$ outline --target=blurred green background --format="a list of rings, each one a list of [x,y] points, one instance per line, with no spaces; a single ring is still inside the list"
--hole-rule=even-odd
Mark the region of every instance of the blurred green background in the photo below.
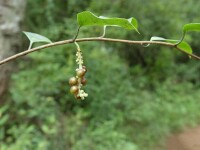
[[[200,63],[196,60],[189,59],[186,55],[166,47],[152,45],[147,48],[141,46],[116,43],[92,42],[80,43],[88,71],[86,76],[88,81],[85,91],[89,92],[89,97],[83,101],[77,101],[69,92],[68,79],[75,74],[75,70],[76,66],[75,59],[76,48],[74,44],[54,47],[48,49],[33,53],[24,58],[18,59],[18,72],[13,74],[12,79],[12,84],[9,95],[9,100],[0,109],[3,115],[0,119],[0,132],[1,150],[123,150],[155,150],[156,147],[164,147],[166,137],[171,133],[179,131],[189,126],[196,126],[200,121]],[[129,31],[119,28],[109,27],[107,31],[106,37],[120,38],[134,40],[149,40],[151,36],[158,36],[169,38],[180,39],[181,31],[183,25],[190,22],[199,22],[200,19],[199,12],[200,1],[192,0],[175,0],[171,1],[167,0],[110,0],[112,1],[104,0],[99,1],[91,0],[28,0],[24,30],[41,34],[49,38],[53,41],[57,41],[72,38],[76,32],[77,27],[76,18],[76,14],[81,11],[88,10],[99,16],[100,15],[111,17],[123,17],[125,18],[134,17],[138,20],[140,35],[133,31]],[[84,37],[99,36],[102,31],[102,27],[85,27],[81,29],[79,37]],[[186,40],[191,44],[196,54],[200,54],[199,47],[200,33],[191,33],[186,35]],[[23,49],[28,48],[28,41],[24,36]]]

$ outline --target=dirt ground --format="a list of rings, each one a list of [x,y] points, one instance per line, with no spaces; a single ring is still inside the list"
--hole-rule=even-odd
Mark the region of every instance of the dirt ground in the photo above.
[[[170,136],[167,141],[167,146],[166,150],[200,150],[200,126],[192,129],[189,129],[181,133]]]

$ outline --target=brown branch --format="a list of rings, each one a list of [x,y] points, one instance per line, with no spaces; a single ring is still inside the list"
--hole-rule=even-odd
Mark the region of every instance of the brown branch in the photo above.
[[[164,42],[154,41],[135,41],[129,40],[117,39],[107,38],[97,37],[93,37],[91,38],[80,38],[75,40],[75,41],[72,39],[61,41],[56,42],[44,45],[34,48],[27,50],[24,51],[9,57],[1,61],[0,60],[0,65],[1,65],[16,59],[20,57],[36,51],[38,51],[47,48],[59,45],[61,45],[73,43],[76,41],[77,42],[96,41],[113,42],[117,42],[131,44],[137,44],[141,45],[148,44],[156,44],[171,47],[175,48],[180,51],[198,60],[200,60],[200,57],[194,54],[191,54],[179,48],[174,44]]]

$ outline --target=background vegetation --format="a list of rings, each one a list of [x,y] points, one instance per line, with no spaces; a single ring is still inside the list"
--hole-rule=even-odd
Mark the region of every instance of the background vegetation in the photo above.
[[[171,133],[179,130],[186,126],[193,126],[199,124],[200,114],[200,104],[198,101],[200,98],[200,62],[188,59],[185,55],[167,48],[153,45],[147,48],[141,46],[111,43],[86,42],[80,44],[88,71],[87,75],[88,83],[85,89],[90,95],[85,101],[77,101],[69,93],[68,79],[73,76],[76,68],[75,58],[76,46],[72,45],[61,46],[40,51],[18,60],[18,72],[13,75],[12,80],[12,85],[10,91],[10,97],[6,104],[0,108],[1,115],[0,122],[0,138],[1,150],[63,150],[67,149],[76,150],[107,150],[112,149],[119,150],[123,149],[128,150],[149,150],[154,149],[159,145],[163,145],[164,138]],[[25,24],[24,30],[39,33],[46,36],[55,41],[72,38],[77,30],[76,19],[76,14],[87,9],[98,15],[122,17],[128,18],[132,16],[138,19],[141,35],[118,28],[108,28],[107,37],[114,37],[135,40],[148,40],[152,36],[159,36],[180,39],[181,29],[183,24],[191,22],[200,22],[198,8],[200,2],[193,0],[175,0],[171,1],[165,0],[160,1],[150,0],[116,0],[110,1],[106,0],[96,1],[89,0],[85,1],[77,0],[70,0],[66,1],[60,0],[28,0]],[[100,35],[102,31],[100,27],[88,28],[81,30],[80,37],[84,37]],[[194,52],[198,54],[199,40],[200,34],[187,34],[186,40],[192,44]],[[28,43],[24,39],[24,49],[26,49]]]

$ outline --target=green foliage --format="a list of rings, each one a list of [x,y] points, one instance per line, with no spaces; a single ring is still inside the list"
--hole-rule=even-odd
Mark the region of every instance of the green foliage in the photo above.
[[[64,148],[76,150],[83,149],[93,149],[106,150],[111,148],[120,149],[124,148],[132,150],[137,148],[147,150],[154,147],[155,142],[162,138],[170,132],[184,127],[184,124],[191,125],[195,125],[200,116],[198,111],[200,106],[196,101],[200,98],[200,91],[193,88],[195,88],[191,83],[182,81],[175,75],[185,71],[181,69],[176,72],[164,82],[161,83],[157,82],[154,90],[148,88],[149,81],[139,66],[135,66],[132,71],[132,76],[128,73],[127,66],[113,51],[109,52],[99,45],[96,45],[98,49],[85,45],[81,45],[88,70],[88,85],[85,90],[90,94],[86,101],[78,102],[69,94],[68,79],[74,72],[75,65],[74,56],[71,50],[75,49],[75,45],[71,48],[63,46],[57,51],[52,49],[31,54],[32,61],[34,61],[34,65],[21,63],[22,71],[12,77],[15,81],[11,92],[13,101],[12,107],[13,109],[8,112],[15,115],[15,120],[10,120],[5,123],[13,128],[8,132],[13,138],[17,137],[14,144],[5,148],[6,150],[10,148],[21,149],[25,147],[35,150],[39,147],[50,150],[57,149],[63,150]],[[183,95],[188,92],[196,94],[190,95]],[[25,68],[31,65],[31,68]]]
[[[28,38],[30,41],[30,47],[28,48],[31,48],[32,44],[35,43],[40,42],[51,43],[51,41],[47,38],[41,35],[35,33],[27,32],[23,32]]]
[[[49,49],[34,53],[19,62],[19,72],[14,74],[12,78],[10,94],[10,99],[0,109],[0,144],[2,150],[20,150],[24,149],[31,150],[63,150],[67,149],[77,150],[82,149],[91,150],[95,149],[100,150],[116,149],[137,150],[147,150],[154,149],[170,132],[180,130],[187,126],[191,126],[196,125],[199,121],[199,113],[200,105],[198,101],[200,98],[200,82],[199,78],[200,72],[200,64],[194,61],[187,62],[187,59],[182,56],[174,55],[169,49],[152,46],[147,49],[141,46],[132,46],[121,44],[108,44],[92,42],[80,44],[88,71],[86,76],[88,83],[85,89],[90,96],[84,101],[77,101],[69,93],[68,79],[74,75],[76,66],[75,59],[75,45],[53,47]],[[162,1],[144,1],[138,0],[130,1],[116,0],[110,8],[110,1],[106,0],[98,1],[81,1],[77,0],[64,2],[61,0],[28,0],[28,16],[27,23],[29,26],[29,31],[40,33],[56,41],[73,37],[76,31],[76,25],[75,14],[84,10],[90,10],[106,16],[112,16],[127,17],[133,14],[136,18],[140,18],[141,35],[133,34],[124,30],[109,29],[107,35],[109,36],[132,39],[149,39],[153,33],[159,36],[177,38],[179,34],[177,32],[185,22],[198,20],[199,13],[190,7],[197,7],[199,2],[193,0],[184,2],[179,0],[171,1],[164,0]],[[87,31],[83,29],[79,36],[97,35],[101,31],[95,27],[92,31]],[[185,37],[189,42],[198,40],[193,39],[191,34]],[[117,53],[116,50],[125,52]]]
[[[192,49],[190,45],[186,42],[185,41],[181,41],[181,43],[177,45],[178,48],[186,52],[187,53],[192,54]],[[149,40],[152,41],[162,41],[170,43],[175,44],[180,41],[177,40],[169,39],[167,39],[160,37],[153,37]]]
[[[192,23],[184,25],[183,30],[183,32],[194,31],[200,31],[200,23]]]
[[[137,30],[138,25],[137,20],[134,18],[125,19],[123,18],[110,18],[102,16],[98,17],[96,16],[92,13],[88,11],[85,11],[77,14],[77,19],[79,26],[95,26],[93,25],[100,26],[117,26],[130,30],[136,30],[138,33],[138,28]]]
[[[28,32],[24,32],[24,33],[29,39],[31,43],[39,42],[43,42],[50,43],[52,42],[47,38],[41,35],[34,33]]]
[[[186,32],[193,31],[200,31],[200,23],[188,23],[190,24],[185,24],[183,27],[183,34],[181,38],[181,40],[176,44],[180,44],[184,38],[186,33]]]
[[[139,28],[141,35],[134,34],[130,33],[123,33],[123,31],[119,31],[119,32],[114,29],[110,29],[106,31],[112,30],[112,35],[107,34],[107,36],[124,38],[125,39],[131,39],[136,40],[140,39],[143,40],[147,40],[151,38],[149,37],[155,36],[164,37],[172,39],[180,39],[181,31],[183,25],[189,22],[199,22],[199,16],[196,9],[190,9],[196,6],[200,2],[188,1],[180,1],[182,0],[169,1],[165,0],[159,1],[154,0],[150,1],[143,1],[139,0],[129,1],[116,0],[114,5],[111,7],[114,9],[109,9],[110,5],[109,6],[110,1],[103,0],[103,2],[91,2],[92,7],[91,11],[98,13],[102,14],[102,10],[105,16],[110,16],[114,14],[115,16],[126,17],[130,16],[132,14],[139,22]],[[152,67],[157,64],[156,60],[158,60],[160,56],[164,52],[161,52],[160,48],[153,46],[149,47],[148,50],[145,48],[141,48],[141,46],[133,46],[121,44],[120,45],[112,44],[112,47],[118,47],[115,49],[119,49],[120,54],[122,54],[131,65],[140,64],[145,67],[151,66]],[[185,41],[191,44],[195,53],[198,53],[198,40],[200,36],[194,33],[185,37]],[[175,58],[167,48],[163,48],[163,51],[168,51],[169,55]],[[125,51],[121,51],[121,49],[125,49]],[[186,57],[184,56],[177,56],[180,57]],[[122,7],[127,9],[121,9]],[[195,36],[197,38],[191,38]],[[173,7],[176,6],[176,9]],[[175,52],[175,54],[179,54]]]

